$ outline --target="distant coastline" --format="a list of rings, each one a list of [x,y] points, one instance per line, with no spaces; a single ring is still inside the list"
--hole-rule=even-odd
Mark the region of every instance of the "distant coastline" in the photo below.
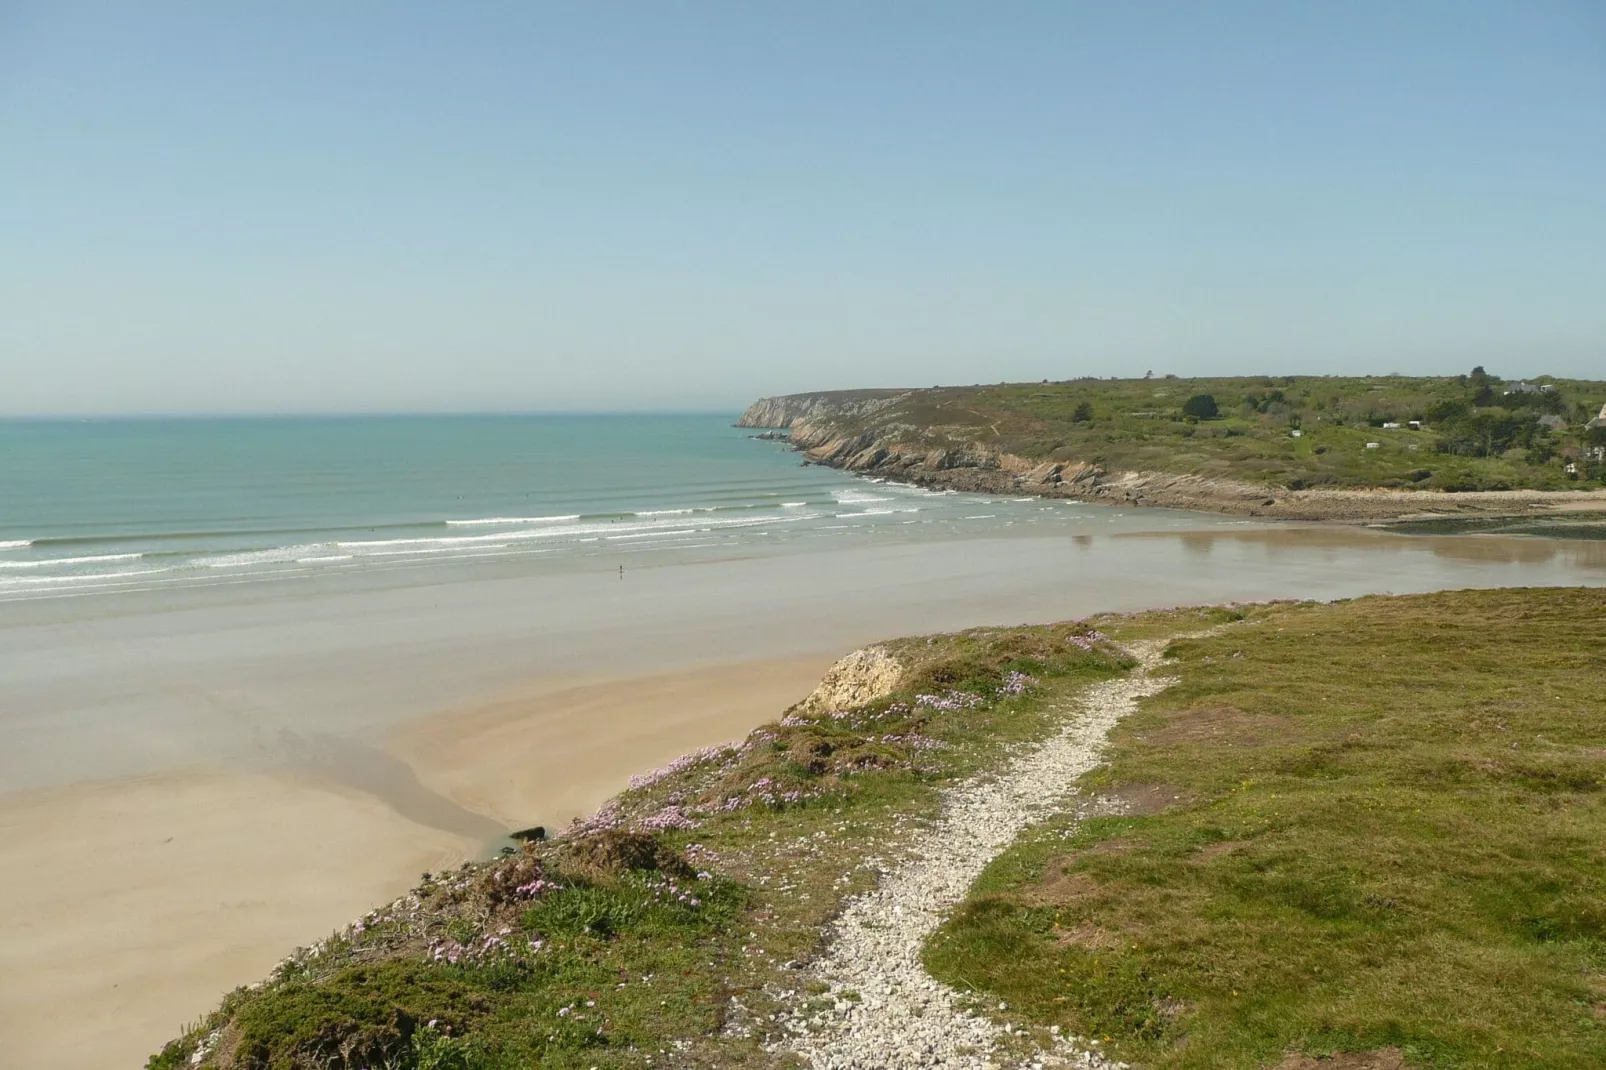
[[[1565,520],[1567,535],[1606,517],[1606,467],[1593,444],[1601,420],[1580,421],[1558,434],[1551,429],[1564,418],[1490,406],[1492,416],[1457,397],[1471,386],[1451,380],[1352,380],[1273,379],[1089,381],[988,387],[816,392],[758,399],[742,414],[736,426],[781,432],[807,462],[930,488],[989,494],[1029,494],[1088,503],[1185,509],[1275,519],[1362,523],[1451,518],[1535,517]],[[1442,425],[1512,434],[1531,444],[1488,457],[1440,452],[1447,433],[1407,425],[1406,415],[1424,409],[1445,414]],[[1129,411],[1136,396],[1162,393],[1172,400],[1208,396],[1221,415],[1201,421],[1179,410]],[[1572,396],[1579,416],[1592,412],[1606,384],[1570,383],[1554,397]],[[1542,522],[1519,526],[1506,533],[1547,534]]]

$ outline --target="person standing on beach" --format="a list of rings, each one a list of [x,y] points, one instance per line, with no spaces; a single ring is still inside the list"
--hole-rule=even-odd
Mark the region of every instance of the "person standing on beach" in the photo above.
[[[623,564],[619,564],[618,571],[619,578],[622,582],[624,575],[624,568]]]

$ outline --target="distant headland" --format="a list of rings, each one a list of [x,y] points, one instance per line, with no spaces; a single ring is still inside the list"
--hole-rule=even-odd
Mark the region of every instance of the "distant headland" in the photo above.
[[[1606,511],[1606,382],[1562,379],[1506,380],[1478,368],[1466,375],[1433,378],[1276,376],[1194,379],[1161,377],[807,393],[760,399],[745,411],[737,426],[782,430],[809,462],[931,487],[988,493],[1029,493],[1083,501],[1215,511],[1285,519],[1369,521],[1435,517],[1566,514],[1571,523]]]

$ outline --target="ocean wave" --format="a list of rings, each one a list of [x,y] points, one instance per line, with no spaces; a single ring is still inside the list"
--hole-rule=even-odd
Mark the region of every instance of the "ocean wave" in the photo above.
[[[710,529],[686,529],[658,530],[623,534],[603,537],[607,541],[614,541],[631,540],[645,538],[656,538],[686,535],[695,535],[709,530]]]
[[[413,556],[426,554],[465,553],[474,550],[503,550],[512,548],[512,544],[503,542],[487,544],[476,543],[472,546],[466,547],[454,545],[406,550],[380,550],[367,552],[356,556],[369,557]],[[530,552],[547,552],[539,550]]]
[[[538,524],[572,522],[582,518],[582,514],[525,517],[496,517],[448,520],[444,522],[449,526],[478,526],[524,524]]]
[[[219,521],[218,526],[183,530],[120,531],[111,533],[49,536],[32,539],[30,543],[35,548],[140,542],[192,542],[212,539],[293,535],[312,535],[337,531],[367,531],[441,526],[445,523],[436,519],[396,523],[362,524],[310,527],[248,527],[230,526],[228,521]]]
[[[117,554],[94,555],[26,561],[0,561],[0,569],[28,569],[79,565],[120,560],[133,560],[144,556],[139,553],[121,553]]]
[[[0,590],[67,584],[88,584],[134,576],[151,575],[171,571],[163,568],[125,570],[99,573],[83,573],[60,576],[28,576],[0,578]]]
[[[805,507],[808,503],[805,501],[799,501],[795,502],[784,502],[779,506],[782,508],[796,508]]]
[[[25,548],[29,547],[33,545],[33,540],[7,540],[5,541],[0,541],[0,551]]]
[[[889,497],[865,495],[852,490],[832,491],[833,498],[840,504],[857,504],[883,502],[893,500]]]
[[[615,538],[638,532],[651,533],[678,526],[686,521],[665,517],[637,521],[544,525],[525,530],[504,531],[482,535],[466,535],[378,540],[347,540],[334,543],[334,548],[361,554],[372,554],[376,548],[455,546],[463,547],[493,543],[522,543],[551,540],[579,540],[589,537]],[[711,518],[704,522],[713,528],[733,528],[810,519],[814,514],[803,514],[793,517],[745,517]]]

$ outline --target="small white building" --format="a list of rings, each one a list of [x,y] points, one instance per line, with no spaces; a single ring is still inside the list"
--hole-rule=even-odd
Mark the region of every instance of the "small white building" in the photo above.
[[[1290,432],[1291,438],[1302,438],[1302,431],[1299,429],[1294,429]]]
[[[1376,442],[1369,442],[1365,444],[1365,448],[1368,450],[1376,449],[1380,447],[1380,443]]]
[[[1397,422],[1385,422],[1381,425],[1384,430],[1397,430],[1401,428],[1401,424]]]

